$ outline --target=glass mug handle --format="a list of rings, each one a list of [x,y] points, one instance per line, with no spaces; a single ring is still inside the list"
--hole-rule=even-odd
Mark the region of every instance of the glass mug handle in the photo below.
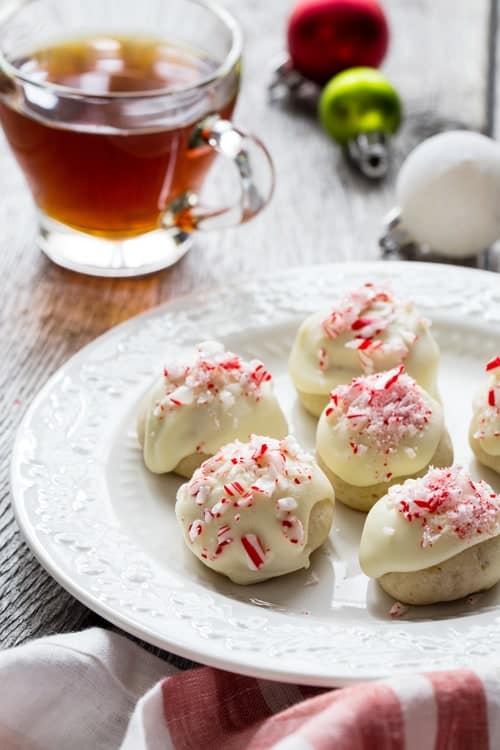
[[[184,193],[173,200],[164,212],[161,222],[164,229],[188,232],[200,230],[222,229],[244,223],[252,218],[263,209],[272,197],[275,181],[273,164],[267,149],[259,139],[236,128],[231,121],[223,119],[215,115],[206,118],[194,128],[189,144],[190,150],[208,146],[234,163],[239,174],[241,190],[239,198],[235,203],[222,207],[211,207],[201,204],[197,193],[190,191]]]

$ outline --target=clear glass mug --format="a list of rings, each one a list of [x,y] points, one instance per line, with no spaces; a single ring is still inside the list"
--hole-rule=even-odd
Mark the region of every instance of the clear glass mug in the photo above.
[[[10,145],[26,177],[39,211],[38,245],[57,264],[80,272],[103,276],[135,276],[164,268],[176,262],[188,249],[193,231],[233,226],[248,221],[264,207],[272,195],[274,180],[271,158],[260,140],[235,128],[230,119],[239,88],[242,38],[238,25],[225,10],[206,0],[5,0],[0,7],[0,120]],[[145,81],[143,90],[136,80],[133,87],[99,90],[91,71],[79,77],[76,85],[50,77],[32,54],[35,50],[58,49],[57,44],[93,36],[107,66],[113,65],[113,47],[119,39],[168,40],[190,61],[180,80],[174,72],[171,85]],[[216,207],[203,205],[198,194],[216,153],[224,155],[236,166],[242,188],[234,205]],[[173,59],[159,61],[168,67]]]

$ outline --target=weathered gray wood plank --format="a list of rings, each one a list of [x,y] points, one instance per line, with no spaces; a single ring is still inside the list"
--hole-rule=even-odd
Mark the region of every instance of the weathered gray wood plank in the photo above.
[[[10,506],[8,468],[15,429],[28,403],[47,379],[73,352],[113,325],[153,305],[186,292],[299,264],[378,257],[376,240],[382,215],[393,205],[393,178],[380,185],[369,185],[349,170],[336,149],[310,116],[267,105],[266,92],[270,60],[281,50],[285,17],[291,3],[286,0],[232,0],[226,3],[242,21],[247,38],[243,89],[236,115],[237,122],[262,135],[274,156],[278,182],[273,203],[262,216],[242,229],[199,238],[198,247],[173,269],[136,282],[88,279],[59,269],[40,256],[33,243],[34,213],[22,178],[3,142],[0,146],[0,270],[3,294],[0,316],[0,613],[0,643],[5,647],[39,634],[80,628],[98,619],[76,602],[43,572],[20,539]],[[394,40],[386,69],[406,101],[408,118],[396,146],[399,161],[420,138],[456,121],[481,130],[486,127],[487,0],[386,0]]]

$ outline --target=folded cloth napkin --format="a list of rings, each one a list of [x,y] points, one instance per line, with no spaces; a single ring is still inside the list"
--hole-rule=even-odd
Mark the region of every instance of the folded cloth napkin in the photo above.
[[[79,633],[43,638],[0,654],[0,750],[245,750],[433,750],[495,750],[500,747],[500,667],[480,671],[465,670],[406,676],[329,691],[240,676],[208,667],[181,672],[121,636],[98,628]]]

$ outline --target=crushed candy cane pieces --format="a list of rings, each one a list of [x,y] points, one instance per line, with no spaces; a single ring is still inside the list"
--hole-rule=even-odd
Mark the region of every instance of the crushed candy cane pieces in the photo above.
[[[164,395],[155,404],[153,414],[159,419],[163,419],[166,413],[188,405],[205,406],[218,401],[226,411],[232,408],[238,396],[260,400],[263,384],[271,382],[272,376],[259,360],[245,361],[235,354],[224,350],[224,345],[210,341],[199,344],[195,353],[178,362],[172,363],[163,369],[164,387]]]
[[[366,283],[361,287],[347,294],[320,324],[321,331],[327,340],[334,340],[341,336],[347,336],[343,347],[357,350],[361,367],[366,374],[374,371],[374,357],[390,354],[394,362],[404,360],[417,337],[417,333],[393,324],[398,318],[399,311],[403,309],[409,310],[413,309],[412,303],[396,300],[389,286],[378,284]],[[330,361],[326,347],[322,345],[318,350],[317,359],[319,369],[323,371],[329,369]],[[429,322],[420,317],[419,323],[426,328]]]
[[[487,372],[493,371],[494,370],[498,368],[500,368],[500,355],[492,359],[486,364],[485,368]]]
[[[490,376],[487,386],[476,399],[475,406],[477,413],[478,426],[473,435],[474,439],[481,441],[500,438],[500,355],[489,361],[485,367]]]
[[[421,548],[429,547],[436,543],[443,534],[451,534],[462,540],[485,540],[497,534],[500,526],[500,497],[496,495],[488,484],[482,480],[474,481],[463,467],[433,468],[423,477],[416,479],[408,479],[404,483],[390,487],[387,496],[387,501],[390,507],[395,507],[409,523],[418,523],[422,528]]]
[[[252,570],[258,570],[263,567],[265,560],[265,552],[259,538],[254,534],[246,534],[241,537],[241,543],[244,549],[248,567]]]
[[[389,613],[392,619],[398,619],[403,616],[408,612],[409,608],[408,606],[403,604],[399,602],[395,602],[392,606]]]
[[[330,394],[330,402],[324,414],[333,426],[341,421],[350,436],[350,446],[354,455],[365,453],[369,445],[380,452],[387,454],[396,451],[403,442],[414,439],[424,432],[433,416],[433,412],[423,391],[413,379],[406,374],[404,366],[401,365],[393,370],[353,379],[350,384],[337,386]],[[417,454],[414,446],[407,446],[404,451],[409,458],[414,458]]]

